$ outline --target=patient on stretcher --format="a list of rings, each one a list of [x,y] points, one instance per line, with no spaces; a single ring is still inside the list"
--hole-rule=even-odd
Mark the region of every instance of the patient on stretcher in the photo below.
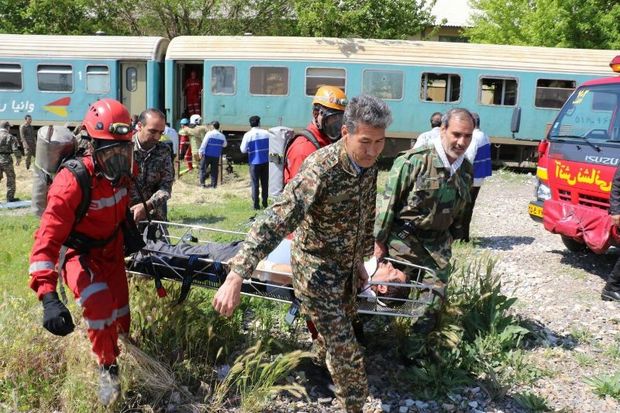
[[[130,264],[128,269],[153,276],[172,279],[176,278],[189,276],[190,280],[198,282],[206,281],[211,283],[215,287],[225,279],[228,270],[223,267],[237,252],[241,246],[241,242],[237,241],[230,243],[208,243],[196,245],[182,243],[174,245],[159,241],[155,242],[149,241],[144,249],[136,255]],[[361,289],[360,296],[373,300],[379,297],[399,298],[406,299],[411,290],[409,287],[380,284],[381,283],[400,283],[404,284],[409,282],[408,276],[402,271],[394,267],[391,262],[387,261],[378,262],[373,258],[365,263],[365,267],[369,276],[369,282]],[[290,295],[291,289],[278,288],[278,286],[290,286],[292,282],[291,277],[292,272],[290,260],[291,240],[284,239],[271,254],[259,263],[252,278],[266,284],[267,291],[272,291],[279,295]]]

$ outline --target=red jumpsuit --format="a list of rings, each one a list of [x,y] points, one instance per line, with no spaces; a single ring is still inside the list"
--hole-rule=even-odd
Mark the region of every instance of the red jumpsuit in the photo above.
[[[196,114],[200,115],[200,93],[202,89],[202,82],[198,79],[192,79],[190,76],[185,82],[185,91],[187,106],[188,113],[191,115]]]
[[[62,275],[65,283],[73,291],[76,301],[82,308],[92,348],[102,366],[113,364],[119,354],[118,335],[129,331],[130,321],[128,287],[124,263],[123,236],[120,226],[124,219],[129,200],[127,187],[114,188],[106,178],[94,176],[94,166],[91,156],[85,156],[83,160],[92,177],[91,202],[87,213],[73,230],[96,240],[111,239],[105,246],[91,249],[87,252],[79,252],[71,247],[67,249]],[[41,224],[35,235],[35,239],[30,258],[30,286],[40,298],[47,293],[55,291],[58,274],[55,268],[58,262],[60,248],[72,231],[76,212],[81,200],[82,191],[74,175],[68,169],[62,169],[55,178],[48,192],[48,204],[41,218]]]
[[[288,149],[286,157],[286,163],[284,171],[284,183],[285,185],[296,175],[305,159],[311,154],[317,150],[315,145],[302,135],[298,135]],[[327,146],[333,142],[317,128],[314,123],[311,122],[306,128],[317,140],[321,148]]]

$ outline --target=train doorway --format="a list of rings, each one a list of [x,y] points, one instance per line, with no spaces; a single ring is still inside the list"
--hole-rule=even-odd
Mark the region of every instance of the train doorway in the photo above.
[[[176,90],[181,92],[176,94],[177,98],[175,104],[176,108],[175,112],[179,114],[181,118],[190,118],[192,115],[197,114],[204,118],[203,113],[204,104],[203,99],[204,94],[203,89],[203,79],[204,67],[202,63],[194,62],[177,63],[176,74]]]
[[[139,115],[142,111],[146,109],[147,96],[146,79],[146,63],[140,62],[126,62],[121,64],[121,101],[127,108],[131,115]]]

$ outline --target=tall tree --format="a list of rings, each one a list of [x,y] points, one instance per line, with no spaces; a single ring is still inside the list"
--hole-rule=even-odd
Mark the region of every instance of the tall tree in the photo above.
[[[472,18],[472,27],[465,30],[465,34],[474,42],[485,43],[530,45],[536,46],[609,49],[620,48],[620,3],[616,0],[470,0],[470,4],[477,11]]]
[[[295,9],[300,35],[311,36],[350,37],[404,39],[420,34],[426,27],[435,25],[435,19],[431,12],[436,0],[342,0],[338,1],[330,0],[295,0]]]

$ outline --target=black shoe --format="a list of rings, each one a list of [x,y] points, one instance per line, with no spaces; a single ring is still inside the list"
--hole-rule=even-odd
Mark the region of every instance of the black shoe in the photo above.
[[[309,386],[313,388],[317,392],[326,397],[335,397],[334,391],[335,391],[333,380],[326,366],[318,365],[310,358],[303,358],[295,369],[297,371],[302,371],[308,381]]]
[[[109,406],[115,402],[121,393],[120,380],[118,374],[118,365],[114,364],[113,365],[100,367],[99,394],[98,394],[101,404],[105,406]]]
[[[412,331],[415,335],[423,336],[427,336],[436,328],[437,324],[437,313],[434,312],[430,313],[425,313],[422,317],[418,318],[413,326]]]
[[[22,200],[19,198],[9,198],[8,197],[7,202],[18,202]]]
[[[609,290],[606,288],[604,288],[601,293],[601,296],[602,300],[607,301],[620,301],[620,291],[613,290]]]

